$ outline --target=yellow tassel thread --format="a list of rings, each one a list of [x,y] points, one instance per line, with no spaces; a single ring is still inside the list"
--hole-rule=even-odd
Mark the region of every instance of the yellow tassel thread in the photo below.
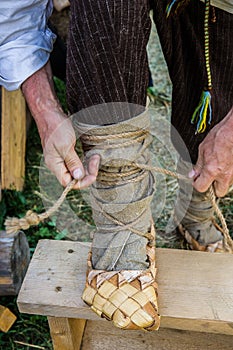
[[[203,91],[201,96],[200,101],[193,114],[191,120],[192,124],[197,123],[196,133],[203,133],[206,129],[208,111],[209,113],[209,117],[208,124],[210,124],[212,119],[211,97],[211,95],[209,91]]]

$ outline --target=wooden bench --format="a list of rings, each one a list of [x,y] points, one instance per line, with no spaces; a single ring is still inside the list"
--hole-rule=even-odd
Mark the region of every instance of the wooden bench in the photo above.
[[[41,240],[38,244],[32,259],[17,300],[19,310],[24,313],[46,315],[48,319],[53,343],[55,350],[114,350],[119,349],[150,350],[154,349],[179,350],[195,349],[204,350],[208,348],[223,350],[233,349],[233,255],[214,253],[216,254],[169,249],[157,249],[159,296],[159,309],[161,316],[161,327],[158,332],[124,331],[116,328],[109,322],[101,319],[82,302],[81,297],[85,282],[87,252],[90,248],[89,244],[69,241]]]

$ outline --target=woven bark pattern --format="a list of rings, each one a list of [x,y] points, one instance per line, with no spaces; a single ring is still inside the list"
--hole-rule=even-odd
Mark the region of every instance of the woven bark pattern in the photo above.
[[[181,234],[185,239],[187,243],[189,248],[192,250],[207,252],[212,252],[210,253],[218,252],[222,253],[227,252],[224,248],[223,244],[223,240],[220,240],[214,243],[210,243],[205,245],[201,245],[198,241],[194,239],[188,230],[181,224],[179,224],[178,227],[178,229]],[[213,223],[218,230],[222,229],[213,221]]]
[[[149,261],[149,267],[146,271],[134,270],[108,271],[104,270],[96,270],[92,269],[91,256],[89,253],[87,277],[85,289],[82,298],[91,308],[95,312],[101,317],[113,322],[115,326],[124,329],[131,329],[158,330],[160,323],[160,316],[158,315],[157,294],[157,284],[155,281],[156,272],[155,263],[155,247],[154,241],[147,244],[147,254]]]

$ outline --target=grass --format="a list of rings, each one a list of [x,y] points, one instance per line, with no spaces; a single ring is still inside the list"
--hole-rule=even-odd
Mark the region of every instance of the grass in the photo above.
[[[20,314],[17,309],[15,297],[5,297],[1,299],[1,304],[8,307],[17,317],[17,320],[8,333],[0,333],[0,350],[19,350],[24,349],[31,350],[36,345],[41,347],[41,349],[53,349],[46,317],[34,315],[33,316]],[[19,345],[19,342],[24,343]]]

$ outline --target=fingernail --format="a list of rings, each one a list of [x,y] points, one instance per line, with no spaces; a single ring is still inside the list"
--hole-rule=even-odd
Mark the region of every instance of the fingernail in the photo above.
[[[79,180],[83,178],[83,173],[81,169],[79,168],[78,168],[74,170],[73,173],[73,178]]]
[[[189,178],[193,178],[196,174],[195,170],[193,169],[189,172],[188,176]]]

